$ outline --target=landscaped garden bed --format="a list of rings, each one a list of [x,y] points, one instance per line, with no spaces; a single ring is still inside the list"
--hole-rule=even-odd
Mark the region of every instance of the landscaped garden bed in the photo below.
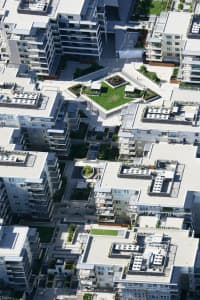
[[[67,242],[72,242],[73,237],[76,229],[76,225],[72,224],[70,224],[68,230],[68,235]]]
[[[115,76],[110,77],[105,80],[110,86],[114,88],[122,86],[128,83],[127,82],[123,77],[122,77],[118,75],[113,75]]]
[[[83,95],[84,94],[91,95],[95,95],[93,96],[97,95],[97,96],[101,94],[101,91],[99,91],[91,89],[91,87],[86,86],[88,87],[84,86],[82,90]]]
[[[79,97],[81,93],[82,85],[81,84],[78,84],[74,85],[69,88],[67,89],[76,96]]]
[[[111,229],[113,230],[107,229],[97,229],[99,228],[95,229],[96,228],[92,229],[91,229],[90,233],[94,235],[102,235],[117,236],[118,234],[118,230],[115,230]]]
[[[170,83],[180,83],[180,80],[177,79],[179,71],[179,68],[177,67],[176,66],[173,70],[173,72],[170,78]]]
[[[87,179],[90,178],[94,175],[94,168],[89,165],[85,165],[82,170],[82,174],[83,178]]]
[[[172,0],[136,0],[136,2],[134,12],[131,18],[132,21],[140,19],[146,20],[150,15],[161,15],[159,14],[163,11],[169,10],[171,5]]]
[[[160,83],[160,79],[155,72],[148,71],[146,67],[147,66],[142,65],[138,70],[139,72],[151,80],[158,84]]]
[[[148,89],[146,90],[145,91],[143,97],[143,99],[147,101],[155,97],[159,97],[157,98],[161,97],[153,91],[149,89]]]

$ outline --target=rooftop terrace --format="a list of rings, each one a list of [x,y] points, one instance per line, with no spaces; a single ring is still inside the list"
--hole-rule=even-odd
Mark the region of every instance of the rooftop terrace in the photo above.
[[[186,199],[188,191],[200,191],[198,176],[200,165],[200,161],[197,157],[197,147],[192,145],[157,143],[152,145],[153,146],[147,156],[140,160],[139,164],[137,159],[136,162],[130,165],[123,165],[119,162],[107,162],[101,179],[98,183],[98,189],[106,189],[136,190],[138,195],[135,201],[135,205],[142,205],[168,207],[190,207],[190,203]]]
[[[198,239],[190,238],[187,231],[181,230],[173,230],[167,229],[163,230],[159,229],[138,228],[137,232],[131,231],[123,237],[121,236],[116,237],[108,236],[96,236],[90,235],[84,252],[77,269],[87,269],[87,265],[91,269],[93,265],[122,266],[122,271],[118,280],[125,279],[137,282],[150,282],[155,281],[155,275],[157,282],[169,283],[173,280],[172,277],[173,267],[177,266],[178,267],[193,267],[195,262],[198,246]],[[184,253],[188,253],[187,257]]]

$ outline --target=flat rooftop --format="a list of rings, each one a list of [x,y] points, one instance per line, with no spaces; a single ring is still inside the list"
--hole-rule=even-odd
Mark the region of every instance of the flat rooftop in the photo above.
[[[175,177],[179,177],[178,181],[175,180],[172,185],[172,190],[170,196],[166,193],[164,196],[156,195],[156,193],[149,194],[149,188],[151,184],[151,179],[145,178],[134,178],[120,177],[118,176],[121,165],[121,162],[107,162],[101,179],[98,188],[107,189],[120,189],[124,190],[126,189],[138,191],[138,196],[135,205],[143,205],[167,207],[175,207],[184,208],[186,197],[188,191],[200,191],[198,175],[200,167],[200,160],[196,157],[197,147],[192,145],[157,143],[152,146],[153,147],[148,157],[141,158],[141,166],[153,166],[157,160],[161,160],[177,161],[178,164],[176,170]],[[172,174],[166,174],[170,177]]]
[[[184,48],[183,53],[188,53],[192,52],[194,56],[195,52],[199,55],[200,51],[200,39],[194,38],[196,39],[190,39],[192,38],[186,40]],[[200,35],[199,36],[200,38]]]
[[[38,93],[25,91],[19,92],[14,92],[14,95],[11,90],[3,89],[0,88],[0,114],[10,115],[27,116],[46,118],[50,117],[53,118],[56,110],[59,104],[59,94],[55,91],[51,91],[47,90],[41,92],[43,93],[39,95]],[[41,99],[38,103],[38,96]],[[11,107],[15,107],[12,110]]]
[[[0,257],[2,257],[7,261],[21,261],[24,257],[20,256],[26,240],[29,228],[28,227],[14,226],[2,226],[0,229]]]
[[[101,265],[120,266],[123,268],[127,267],[131,271],[126,273],[123,279],[139,282],[151,282],[156,280],[156,282],[167,283],[171,282],[173,267],[193,267],[195,263],[198,247],[198,239],[188,236],[188,231],[179,230],[144,228],[137,228],[137,233],[132,231],[124,237],[119,236],[115,237],[109,236],[104,236],[90,235],[90,236],[81,260],[77,267],[80,269],[87,269],[87,265],[92,267],[92,265]],[[156,257],[154,255],[156,270],[149,271],[148,268],[140,272],[141,261],[139,261],[141,252],[142,256],[149,255],[149,253],[155,253]],[[111,252],[113,245],[120,245],[116,249],[124,247],[123,248],[121,255],[112,257]],[[161,247],[153,245],[154,241],[158,244],[165,240],[166,247],[161,246]],[[167,256],[171,258],[167,264],[163,267],[163,259]],[[136,262],[132,261],[131,254],[136,258]],[[169,244],[174,246],[169,249],[166,244]],[[145,241],[141,240],[142,236],[145,236]],[[151,274],[155,271],[155,275]],[[138,245],[139,247],[141,250],[138,250]]]
[[[191,15],[190,13],[186,12],[176,12],[172,11],[174,12],[169,12],[168,15],[167,21],[164,28],[164,33],[167,34],[175,34],[180,35],[186,37],[187,35],[188,27],[190,23]]]
[[[131,110],[128,111],[127,116],[125,114],[122,120],[122,129],[120,135],[125,135],[126,137],[126,132],[123,133],[123,129],[146,130],[151,130],[160,131],[167,132],[165,131],[174,132],[178,131],[183,132],[200,132],[200,121],[195,122],[195,127],[193,121],[195,118],[195,112],[198,111],[199,107],[198,99],[193,98],[194,102],[184,101],[179,97],[180,101],[172,102],[164,102],[164,105],[159,105],[147,104],[149,105],[141,104],[135,104],[132,108],[132,119],[131,116]],[[148,118],[145,123],[143,117],[145,111],[149,111]],[[175,109],[176,103],[180,104],[181,109],[176,112],[172,110]],[[170,117],[170,113],[172,116],[174,113],[174,117]]]
[[[27,180],[31,180],[40,179],[45,164],[48,156],[48,152],[36,152],[28,151],[30,152],[20,151],[10,151],[12,150],[7,151],[6,148],[2,148],[0,152],[0,174],[4,174],[3,175],[4,178],[23,178]]]
[[[69,15],[80,15],[83,8],[83,6],[85,2],[85,0],[52,0],[51,3],[52,10],[46,15],[32,15],[25,13],[20,13],[18,12],[18,8],[19,2],[14,0],[6,0],[6,1],[2,8],[4,11],[8,11],[4,18],[4,23],[7,23],[16,24],[15,30],[26,30],[26,34],[30,34],[29,33],[32,27],[33,26],[37,24],[43,27],[45,27],[48,22],[49,18],[56,18],[59,13]]]

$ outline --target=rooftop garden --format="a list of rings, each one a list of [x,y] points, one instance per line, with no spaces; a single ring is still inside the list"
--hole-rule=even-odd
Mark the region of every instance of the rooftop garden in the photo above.
[[[171,5],[171,0],[137,0],[136,3],[133,16],[132,17],[133,20],[142,18],[147,17],[150,15],[160,15],[161,12],[169,9]]]
[[[115,76],[112,76],[106,79],[106,82],[114,88],[127,84],[127,81],[122,77],[118,75],[113,75]]]
[[[93,295],[88,293],[85,293],[83,296],[83,300],[92,300],[93,299]]]
[[[101,106],[105,109],[108,110],[112,109],[129,102],[133,100],[138,97],[138,93],[132,95],[130,98],[125,96],[125,86],[122,86],[114,88],[110,87],[107,83],[103,82],[102,84],[101,93],[98,95],[90,95],[90,98]]]
[[[73,236],[76,229],[76,225],[72,224],[70,224],[68,230],[68,235],[67,242],[72,242]]]
[[[138,70],[139,72],[151,80],[158,84],[160,83],[160,79],[155,72],[148,71],[146,67],[147,66],[142,65]]]
[[[172,80],[176,80],[179,72],[179,68],[177,67],[176,66],[173,70],[172,74],[170,79]]]
[[[74,85],[68,88],[68,90],[74,94],[75,96],[79,97],[81,93],[82,85],[81,84],[78,84]]]
[[[91,177],[94,173],[94,168],[89,165],[85,165],[82,170],[82,174],[84,178],[87,178]]]
[[[104,235],[113,236],[117,236],[118,234],[118,230],[102,229],[91,229],[90,233],[94,235]]]

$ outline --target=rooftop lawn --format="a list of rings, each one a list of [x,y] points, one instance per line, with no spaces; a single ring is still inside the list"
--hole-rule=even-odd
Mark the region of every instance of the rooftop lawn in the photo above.
[[[102,235],[117,236],[118,234],[118,230],[100,229],[92,229],[90,232],[91,234],[96,235]]]
[[[149,14],[152,15],[150,14],[155,15],[160,15],[161,12],[166,10],[167,2],[168,1],[152,1],[151,5],[149,9]]]
[[[148,16],[152,14],[156,15],[160,15],[161,12],[166,10],[168,1],[164,0],[137,0],[136,4],[136,8],[134,12],[135,15],[142,16]]]
[[[36,227],[39,234],[40,239],[41,243],[49,243],[51,241],[54,230],[54,228],[50,227],[45,227],[39,226],[37,227]]]
[[[129,102],[133,100],[135,98],[129,98],[125,97],[125,92],[124,94],[125,86],[123,86],[116,88],[111,88],[110,86],[103,82],[102,85],[102,90],[100,95],[90,95],[89,97],[101,106],[107,110],[109,110],[124,104]]]

